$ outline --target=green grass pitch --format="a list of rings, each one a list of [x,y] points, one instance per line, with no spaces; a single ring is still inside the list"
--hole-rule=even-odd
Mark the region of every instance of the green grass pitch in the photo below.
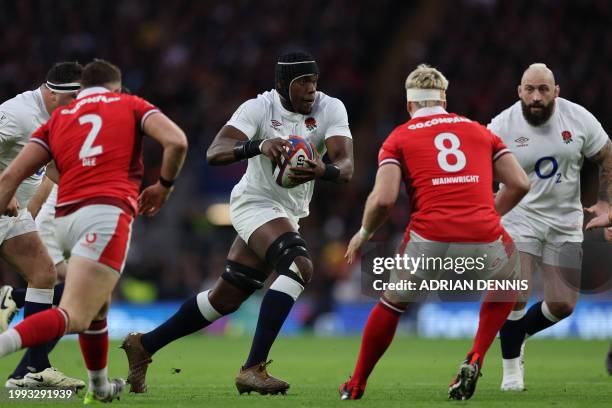
[[[235,339],[195,335],[171,344],[156,355],[148,373],[149,393],[140,395],[126,394],[111,406],[142,407],[322,407],[356,404],[361,407],[445,407],[462,406],[483,407],[612,407],[612,379],[605,371],[603,361],[609,346],[608,341],[551,340],[532,340],[527,344],[526,373],[528,392],[507,394],[499,391],[501,372],[499,345],[496,341],[488,357],[475,396],[467,402],[447,401],[446,388],[469,346],[469,340],[434,340],[400,337],[396,339],[372,375],[363,400],[356,402],[338,400],[337,388],[352,371],[358,351],[360,339],[356,337],[346,338],[280,338],[272,350],[270,373],[290,381],[291,388],[286,396],[238,395],[232,381],[245,357],[251,341],[247,338]],[[52,362],[65,373],[85,379],[86,375],[77,341],[66,340],[61,342],[52,355]],[[66,402],[8,401],[6,391],[2,391],[0,406],[16,406],[55,407],[81,405],[81,398]],[[111,376],[126,376],[127,364],[117,342],[112,342],[109,356]],[[0,360],[0,371],[5,375],[13,368],[21,354],[16,354]]]

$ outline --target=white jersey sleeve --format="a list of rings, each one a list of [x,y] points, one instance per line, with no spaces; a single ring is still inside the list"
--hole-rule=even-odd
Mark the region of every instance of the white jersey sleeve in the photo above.
[[[351,131],[350,133],[347,111],[343,103],[339,99],[333,98],[327,106],[328,121],[329,125],[324,135],[325,139],[334,136],[343,136],[352,138]]]
[[[262,98],[254,98],[246,101],[236,110],[230,119],[226,124],[235,127],[243,133],[251,140],[258,132],[258,128],[263,119],[266,114],[266,107]]]
[[[15,143],[20,137],[21,133],[19,126],[16,122],[14,118],[8,113],[0,110],[0,145],[11,144]]]
[[[589,112],[583,108],[584,114],[585,137],[585,141],[582,147],[582,153],[585,157],[590,158],[599,152],[605,145],[609,138],[599,121]]]

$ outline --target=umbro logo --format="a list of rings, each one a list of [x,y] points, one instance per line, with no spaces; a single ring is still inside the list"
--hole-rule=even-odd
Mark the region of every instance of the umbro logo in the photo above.
[[[527,143],[530,139],[526,137],[522,136],[516,139],[515,140],[516,144],[517,142],[517,147],[522,147],[527,146]]]

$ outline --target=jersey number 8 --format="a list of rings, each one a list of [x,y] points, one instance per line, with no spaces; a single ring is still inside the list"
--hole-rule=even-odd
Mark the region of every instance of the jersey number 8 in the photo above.
[[[462,170],[466,164],[466,155],[459,149],[460,145],[460,141],[456,134],[444,132],[437,135],[434,139],[434,144],[438,151],[437,160],[440,168],[447,172],[453,173]],[[448,160],[449,156],[453,156],[455,159],[452,165]],[[450,148],[446,147],[445,144],[446,141],[450,142]]]

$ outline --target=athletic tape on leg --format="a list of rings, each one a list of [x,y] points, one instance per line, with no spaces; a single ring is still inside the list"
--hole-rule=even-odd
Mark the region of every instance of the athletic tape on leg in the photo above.
[[[223,316],[213,307],[208,298],[210,290],[208,290],[198,294],[196,297],[197,304],[199,309],[201,313],[205,319],[212,323]]]
[[[295,300],[299,297],[302,292],[303,292],[304,288],[301,284],[287,276],[283,275],[279,275],[270,287],[270,289],[287,294]]]

